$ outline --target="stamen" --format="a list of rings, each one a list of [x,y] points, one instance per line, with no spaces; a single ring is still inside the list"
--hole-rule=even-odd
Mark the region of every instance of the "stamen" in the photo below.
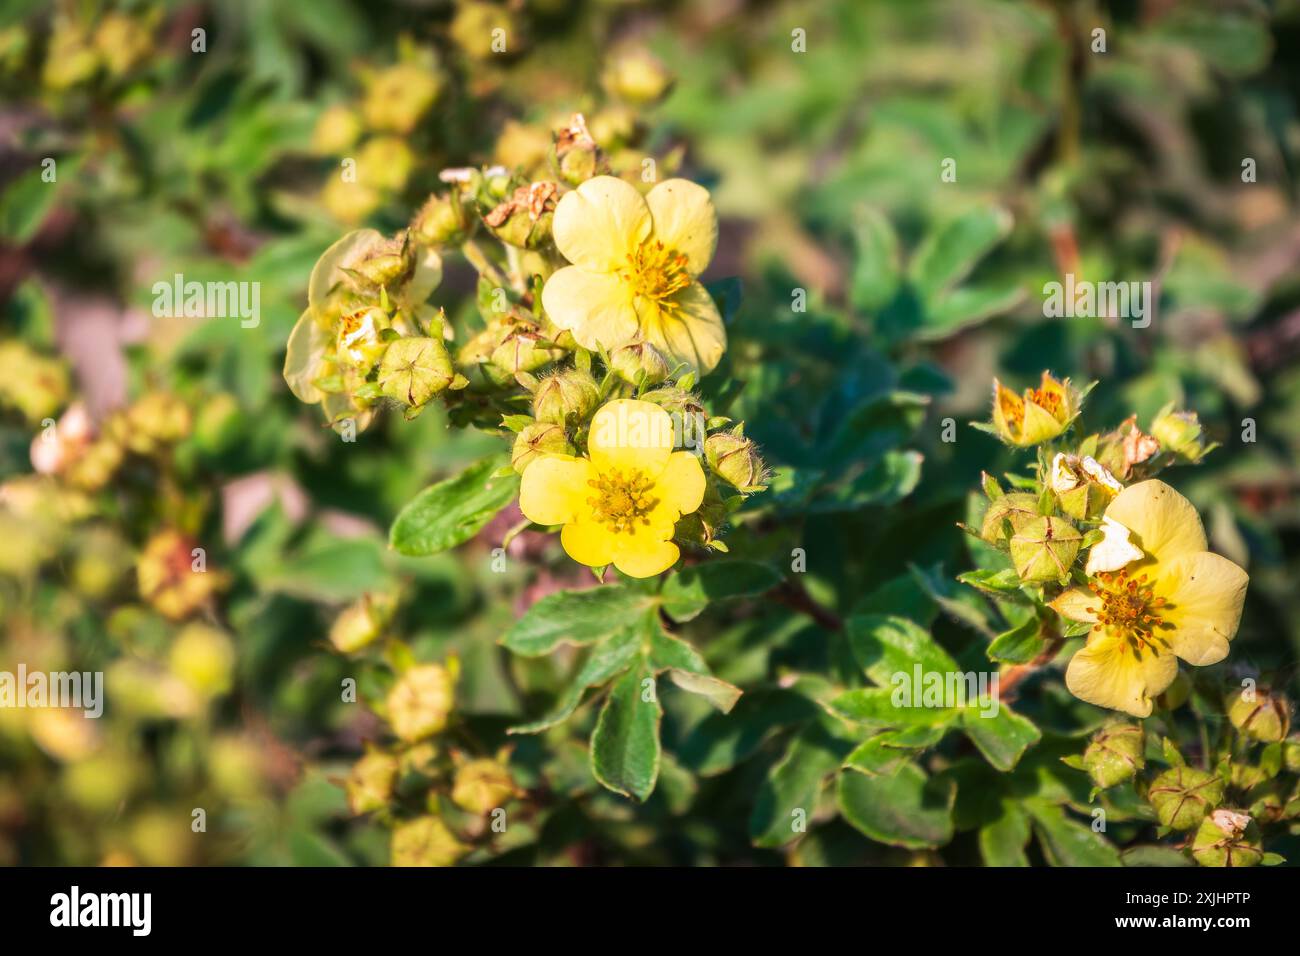
[[[660,501],[650,493],[654,490],[654,481],[635,468],[624,474],[620,469],[612,468],[586,483],[597,492],[585,501],[592,508],[597,521],[606,524],[614,533],[633,533],[637,524],[649,527],[649,515]]]
[[[652,240],[641,244],[633,253],[620,277],[634,288],[638,294],[661,302],[690,285],[691,277],[687,270],[688,257],[665,247],[662,241]]]

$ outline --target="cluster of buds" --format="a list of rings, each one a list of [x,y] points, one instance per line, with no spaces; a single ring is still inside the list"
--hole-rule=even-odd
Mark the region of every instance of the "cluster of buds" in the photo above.
[[[58,96],[74,91],[120,89],[151,63],[160,45],[157,36],[165,11],[159,6],[139,12],[116,10],[96,11],[94,7],[66,6],[52,18],[49,35],[43,44],[35,42],[34,30],[23,24],[15,24],[0,32],[0,67],[6,75],[20,74],[29,66],[31,52],[44,49],[44,61],[33,64],[39,68],[40,85],[49,93]]]
[[[81,403],[70,405],[57,421],[47,426],[33,438],[30,451],[31,464],[37,473],[57,476],[72,488],[88,492],[97,491],[105,487],[130,455],[155,459],[166,457],[177,444],[189,437],[193,423],[189,404],[170,392],[157,391],[148,393],[126,408],[113,413],[101,426],[97,426]]]
[[[340,160],[340,167],[332,171],[322,192],[321,203],[340,222],[357,225],[404,190],[415,169],[417,158],[407,139],[432,110],[446,81],[435,50],[418,46],[406,35],[398,43],[398,62],[378,70],[364,65],[359,70],[362,92],[355,101],[332,104],[318,116],[311,143],[314,153]]]

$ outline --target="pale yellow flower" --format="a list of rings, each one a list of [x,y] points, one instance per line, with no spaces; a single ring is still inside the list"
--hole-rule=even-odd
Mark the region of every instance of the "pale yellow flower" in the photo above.
[[[570,331],[585,348],[612,350],[632,342],[647,341],[668,356],[671,364],[686,363],[703,374],[716,366],[725,350],[726,337],[722,319],[709,293],[697,279],[711,261],[717,243],[718,223],[712,202],[706,189],[684,179],[670,179],[655,186],[644,198],[633,186],[613,176],[596,176],[564,196],[556,207],[552,229],[557,248],[573,264],[552,274],[542,292],[543,305],[555,324]]]
[[[521,482],[520,507],[527,519],[542,525],[563,525],[561,540],[566,552],[576,561],[595,568],[611,564],[629,576],[643,578],[664,572],[678,560],[679,550],[672,540],[675,523],[682,515],[696,512],[703,499],[706,478],[695,454],[674,450],[672,417],[656,404],[634,400],[617,400],[603,405],[593,418],[588,442],[589,458],[549,454],[538,457],[526,466]]]
[[[1051,603],[1065,618],[1094,624],[1085,646],[1069,661],[1066,684],[1075,697],[1142,718],[1151,714],[1153,700],[1176,679],[1179,659],[1199,667],[1223,661],[1239,626],[1248,580],[1246,572],[1228,559],[1208,551],[1205,531],[1193,505],[1169,485],[1152,479],[1125,488],[1105,510],[1106,526],[1118,525],[1121,530],[1108,532],[1108,541],[1126,530],[1125,544],[1137,556],[1113,569],[1091,575],[1089,589],[1073,586]]]

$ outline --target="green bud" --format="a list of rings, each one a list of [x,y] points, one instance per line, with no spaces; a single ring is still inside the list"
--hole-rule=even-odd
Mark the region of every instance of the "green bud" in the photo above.
[[[445,195],[432,194],[412,222],[410,232],[412,239],[426,246],[454,245],[464,241],[472,231],[474,222],[462,201],[458,192],[454,190]]]
[[[393,866],[404,867],[440,867],[451,866],[469,850],[462,844],[439,817],[424,816],[400,825],[393,832],[391,848],[391,861]]]
[[[1136,724],[1121,722],[1104,727],[1094,735],[1083,755],[1084,767],[1098,787],[1105,789],[1130,779],[1144,767],[1144,747],[1145,741],[1143,728]]]
[[[457,768],[451,796],[453,802],[469,812],[482,815],[500,807],[517,792],[507,766],[494,759],[483,758],[470,761]]]
[[[385,808],[391,798],[399,767],[398,758],[378,750],[371,750],[358,760],[349,774],[345,786],[349,807],[354,816]]]
[[[387,695],[386,704],[388,721],[399,738],[409,742],[417,741],[437,733],[445,727],[453,705],[454,695],[454,682],[450,672],[439,664],[426,664],[413,667],[403,673]]]
[[[651,386],[659,384],[666,380],[671,371],[666,358],[661,351],[649,343],[638,342],[618,347],[610,353],[610,368],[625,381],[634,385],[640,384]]]
[[[384,395],[411,408],[419,408],[448,387],[456,377],[447,349],[440,339],[425,337],[405,337],[391,342],[384,353],[378,376],[378,382]]]
[[[1063,519],[1049,516],[1040,516],[1026,523],[1010,540],[1010,553],[1021,580],[1027,583],[1057,581],[1066,578],[1079,550],[1082,536],[1074,526]]]
[[[600,81],[608,93],[635,105],[648,106],[658,101],[665,96],[672,84],[672,78],[662,62],[645,50],[637,48],[627,48],[611,53]]]
[[[1171,404],[1160,410],[1151,427],[1151,434],[1159,442],[1162,449],[1173,453],[1186,460],[1196,462],[1211,449],[1203,440],[1204,434],[1196,412],[1174,412]]]
[[[1230,722],[1244,734],[1256,740],[1267,742],[1278,742],[1286,738],[1290,728],[1290,703],[1285,697],[1264,689],[1253,689],[1249,691],[1243,689],[1237,691],[1229,697],[1225,708]]]
[[[754,442],[736,431],[726,431],[709,436],[704,443],[705,457],[712,472],[742,492],[752,492],[762,490],[768,477],[767,470]]]
[[[533,414],[538,421],[559,424],[584,421],[594,409],[599,400],[599,388],[593,377],[587,372],[577,368],[569,368],[547,377],[541,381],[533,397]]]
[[[352,653],[372,643],[380,637],[390,621],[396,609],[396,600],[394,596],[381,594],[365,594],[342,611],[335,620],[330,630],[329,637],[331,644],[341,653]]]
[[[568,184],[576,187],[596,175],[607,170],[607,164],[594,138],[588,129],[583,114],[574,114],[568,125],[557,131],[555,139],[555,163],[563,180]]]
[[[517,434],[511,455],[511,464],[517,473],[522,474],[530,463],[538,457],[545,454],[573,454],[574,447],[569,443],[566,431],[562,426],[552,423],[539,422],[527,426]]]
[[[647,401],[658,405],[670,413],[680,417],[684,420],[688,417],[693,416],[703,415],[704,409],[698,397],[685,389],[670,386],[653,390],[640,396],[640,400]]]
[[[511,330],[492,351],[490,363],[508,379],[521,372],[531,372],[563,357],[565,353],[560,349],[547,346],[539,333],[522,327],[518,327]]]
[[[1246,867],[1258,865],[1264,859],[1258,827],[1249,815],[1236,810],[1218,809],[1203,820],[1193,840],[1191,853],[1200,865],[1214,867]]]
[[[1007,537],[1003,523],[1004,519],[1010,522],[1013,534],[1023,530],[1026,526],[1040,517],[1037,498],[1034,494],[1018,492],[1005,494],[989,503],[984,515],[981,530],[981,536],[985,541],[995,544],[1005,541]]]
[[[1183,705],[1189,697],[1192,689],[1192,683],[1185,671],[1180,670],[1172,684],[1161,694],[1156,699],[1156,705],[1161,709],[1169,711],[1175,710]]]
[[[1223,782],[1216,774],[1185,766],[1178,766],[1165,771],[1155,778],[1147,794],[1148,801],[1155,810],[1161,824],[1176,830],[1188,830],[1196,827],[1223,798]]]

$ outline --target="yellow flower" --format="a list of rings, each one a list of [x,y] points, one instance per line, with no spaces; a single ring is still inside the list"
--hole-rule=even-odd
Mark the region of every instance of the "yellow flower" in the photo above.
[[[1085,646],[1070,660],[1065,681],[1073,695],[1094,704],[1146,718],[1152,711],[1152,700],[1169,687],[1177,677],[1179,658],[1195,666],[1211,665],[1224,659],[1239,625],[1248,579],[1246,572],[1228,559],[1208,551],[1203,525],[1193,505],[1173,488],[1158,480],[1148,480],[1125,488],[1106,509],[1105,522],[1126,531],[1130,553],[1116,549],[1118,567],[1091,574],[1089,588],[1073,587],[1063,592],[1051,605],[1066,618],[1094,624]]]
[[[674,565],[680,550],[671,540],[677,518],[698,510],[705,492],[705,476],[695,454],[675,451],[671,416],[657,405],[638,400],[616,400],[603,405],[591,421],[588,458],[549,454],[538,457],[526,467],[521,480],[520,506],[524,516],[541,525],[563,525],[561,540],[566,552],[576,561],[594,568],[611,564],[630,577],[652,577]]]
[[[696,277],[707,267],[714,254],[718,232],[717,215],[706,189],[684,179],[670,179],[655,186],[644,198],[633,186],[612,176],[596,176],[564,196],[555,210],[552,231],[558,249],[573,265],[561,269],[549,278],[542,294],[543,305],[555,324],[570,331],[584,348],[613,350],[635,341],[647,341],[669,357],[670,364],[685,363],[705,374],[718,364],[727,343],[722,319],[711,297]]]
[[[1056,437],[1072,422],[1079,412],[1080,396],[1077,390],[1071,387],[1069,378],[1058,381],[1049,372],[1043,371],[1039,388],[1026,390],[1022,398],[994,379],[993,423],[997,433],[1005,442],[1022,447],[1032,446]]]

